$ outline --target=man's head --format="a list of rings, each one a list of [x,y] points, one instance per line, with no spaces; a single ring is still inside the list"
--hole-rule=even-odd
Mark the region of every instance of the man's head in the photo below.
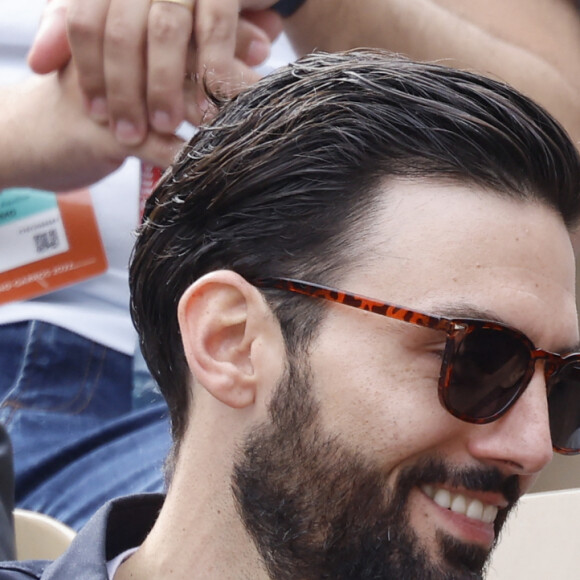
[[[413,577],[463,577],[480,568],[510,505],[551,457],[545,379],[553,361],[523,364],[532,347],[500,329],[491,354],[481,353],[481,332],[476,360],[458,369],[458,375],[479,381],[484,364],[500,391],[513,386],[512,374],[531,369],[516,404],[499,419],[483,426],[472,423],[496,419],[479,400],[475,410],[449,395],[439,371],[452,343],[472,356],[464,341],[454,343],[442,326],[410,324],[416,317],[387,318],[283,289],[272,279],[293,278],[346,290],[423,313],[454,318],[483,318],[507,324],[526,334],[540,349],[568,352],[578,341],[573,284],[573,259],[567,230],[578,219],[580,164],[575,149],[558,126],[537,106],[504,85],[463,72],[389,57],[379,52],[358,51],[345,54],[312,56],[268,78],[223,106],[215,121],[196,135],[153,195],[131,269],[134,315],[148,362],[169,403],[178,450],[199,400],[206,407],[207,396],[236,411],[236,425],[245,425],[231,474],[239,513],[272,578],[338,578]],[[515,362],[495,359],[509,348]]]

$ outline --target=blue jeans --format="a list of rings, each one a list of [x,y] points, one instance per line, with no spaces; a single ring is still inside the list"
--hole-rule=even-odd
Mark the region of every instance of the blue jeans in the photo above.
[[[164,490],[163,463],[171,444],[167,409],[164,402],[153,402],[135,410],[133,403],[133,362],[131,357],[112,350],[54,325],[35,321],[0,326],[0,420],[9,432],[14,450],[16,506],[46,513],[78,530],[104,502],[120,495]]]

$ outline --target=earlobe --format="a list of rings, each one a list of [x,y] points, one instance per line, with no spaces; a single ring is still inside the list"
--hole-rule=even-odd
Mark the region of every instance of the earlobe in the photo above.
[[[197,382],[222,403],[234,408],[244,408],[256,402],[258,388],[265,375],[261,366],[261,356],[255,349],[263,349],[269,342],[262,339],[269,332],[268,325],[272,323],[272,318],[259,291],[236,273],[222,270],[207,274],[190,286],[180,299],[178,315],[184,350],[189,367]]]

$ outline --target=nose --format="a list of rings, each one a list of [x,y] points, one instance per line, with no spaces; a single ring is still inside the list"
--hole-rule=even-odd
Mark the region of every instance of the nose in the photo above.
[[[543,366],[543,362],[538,362],[530,384],[512,408],[502,417],[493,423],[474,427],[468,444],[471,455],[483,462],[494,465],[507,475],[515,474],[525,476],[536,476],[551,460],[553,456],[548,413],[546,383]]]

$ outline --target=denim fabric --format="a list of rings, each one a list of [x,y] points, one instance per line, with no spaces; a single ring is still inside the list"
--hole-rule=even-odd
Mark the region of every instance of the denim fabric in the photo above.
[[[93,342],[71,332],[47,323],[32,321],[0,326],[0,419],[10,434],[14,450],[17,506],[46,513],[78,529],[108,500],[125,494],[163,491],[163,462],[170,446],[169,425],[165,403],[159,402],[135,410],[133,406],[133,363],[130,357]]]

